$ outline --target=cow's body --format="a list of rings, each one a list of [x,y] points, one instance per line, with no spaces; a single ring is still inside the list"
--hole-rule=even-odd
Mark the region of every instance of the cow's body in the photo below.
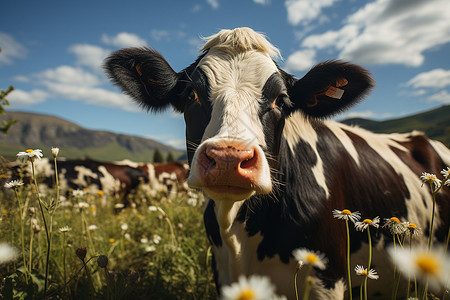
[[[311,297],[315,299],[342,299],[345,291],[346,268],[345,247],[345,222],[332,218],[333,209],[359,210],[364,218],[397,216],[400,220],[413,222],[427,230],[431,213],[432,200],[429,191],[422,186],[419,176],[424,171],[437,173],[450,164],[450,151],[438,142],[430,141],[420,133],[387,135],[377,135],[367,131],[322,119],[357,102],[373,86],[367,71],[357,66],[336,61],[326,62],[315,67],[299,81],[281,70],[272,59],[279,52],[260,35],[246,27],[222,32],[208,39],[198,60],[180,73],[175,73],[161,55],[150,49],[124,49],[113,54],[106,62],[106,69],[115,83],[147,109],[157,110],[171,105],[185,115],[188,156],[191,166],[188,184],[201,189],[209,199],[204,216],[205,227],[214,253],[213,264],[218,289],[237,280],[240,275],[260,274],[268,276],[277,288],[277,293],[294,298],[294,274],[297,266],[291,252],[298,247],[323,252],[329,260],[325,271],[315,270],[315,276],[320,279],[313,288]],[[374,237],[373,265],[381,279],[369,285],[369,299],[390,297],[393,273],[383,247],[393,239],[380,229]],[[448,227],[449,200],[448,190],[443,190],[437,197],[436,241],[443,241]],[[367,240],[365,234],[352,231],[352,264],[367,264]],[[361,281],[354,278],[353,286],[358,287]]]

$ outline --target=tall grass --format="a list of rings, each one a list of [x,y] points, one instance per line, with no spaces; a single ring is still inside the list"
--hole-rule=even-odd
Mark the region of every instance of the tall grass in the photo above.
[[[203,202],[202,196],[194,192],[182,193],[170,198],[163,191],[152,196],[145,194],[144,189],[140,189],[130,197],[131,205],[126,208],[117,209],[120,196],[83,193],[62,193],[61,197],[57,196],[58,191],[50,189],[36,197],[36,188],[34,184],[25,184],[16,189],[16,195],[13,190],[4,189],[0,196],[0,232],[1,240],[15,246],[21,253],[21,257],[12,263],[0,265],[0,273],[3,280],[0,284],[0,298],[9,299],[42,299],[44,295],[48,299],[208,299],[216,297],[210,263],[210,253],[202,220]],[[42,203],[53,203],[54,199],[60,198],[51,215],[53,229],[51,245],[48,243],[43,221],[36,209],[40,213],[38,197]],[[107,257],[108,262],[106,268],[97,262],[100,256]],[[43,178],[36,174],[37,186]],[[44,212],[48,223],[48,212]],[[85,257],[81,259],[84,250]]]

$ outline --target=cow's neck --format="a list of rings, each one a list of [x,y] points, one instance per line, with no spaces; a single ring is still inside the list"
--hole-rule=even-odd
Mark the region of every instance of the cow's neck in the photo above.
[[[226,262],[228,269],[228,275],[222,274],[229,278],[221,278],[228,282],[236,281],[239,275],[245,273],[243,264],[244,248],[246,247],[245,242],[248,237],[245,230],[245,224],[238,220],[238,214],[245,200],[236,202],[226,201],[215,201],[215,205],[214,209],[219,227],[221,239],[223,243],[220,252],[226,255]]]

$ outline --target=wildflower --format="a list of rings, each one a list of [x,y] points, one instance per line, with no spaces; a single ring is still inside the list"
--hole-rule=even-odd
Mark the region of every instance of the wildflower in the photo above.
[[[84,262],[84,260],[86,256],[87,253],[86,248],[85,248],[79,247],[81,248],[77,248],[75,252],[78,258]]]
[[[98,229],[98,226],[94,224],[93,225],[89,225],[88,228],[89,231],[94,231]]]
[[[110,243],[114,243],[115,241],[115,239],[114,238],[110,238],[109,241]]]
[[[238,281],[222,288],[222,300],[234,300],[267,299],[272,299],[274,296],[275,287],[271,284],[268,278],[255,275],[248,277],[240,276]]]
[[[34,162],[36,158],[39,159],[41,159],[43,155],[42,152],[43,151],[39,149],[33,150],[34,149],[29,149],[24,152],[19,152],[17,155],[18,160],[22,163],[30,162]]]
[[[158,210],[156,206],[149,206],[148,209],[153,212],[156,212]]]
[[[15,260],[19,253],[15,248],[7,243],[0,243],[0,265],[6,263],[10,262],[14,260]]]
[[[23,182],[22,180],[13,180],[7,183],[5,183],[4,187],[7,188],[11,188],[15,189],[25,184]]]
[[[377,273],[374,269],[370,269],[368,272],[367,269],[360,265],[356,265],[355,270],[356,274],[358,275],[362,275],[366,276],[371,279],[377,280],[379,277]]]
[[[89,206],[89,204],[85,202],[80,202],[75,206],[81,209],[88,208]]]
[[[392,248],[387,249],[391,258],[396,264],[399,270],[408,278],[414,276],[423,281],[428,280],[429,287],[434,291],[439,291],[441,287],[445,287],[449,268],[450,270],[450,258],[445,256],[443,249],[434,246],[431,250],[423,247],[418,247],[409,249],[399,248]]]
[[[98,260],[97,258],[97,263],[100,268],[106,268],[108,263],[108,257],[105,255],[99,255]]]
[[[391,234],[396,235],[396,234],[400,235],[406,232],[409,223],[407,222],[400,222],[400,220],[396,217],[392,217],[389,219],[385,219],[385,222],[383,226],[381,227],[388,227],[391,233]]]
[[[305,248],[301,248],[299,249],[295,249],[292,253],[294,257],[299,263],[308,264],[323,270],[327,267],[324,265],[328,262],[324,255],[318,252],[314,252],[309,250]]]
[[[436,190],[437,189],[441,186],[441,180],[437,179],[436,175],[425,172],[424,171],[420,177],[424,184],[425,183],[430,183],[434,184]]]
[[[193,207],[197,206],[197,202],[198,202],[196,198],[189,198],[187,201],[188,205],[193,206]]]
[[[59,231],[63,233],[64,233],[68,232],[72,230],[73,229],[68,226],[64,226],[66,227],[59,228]]]
[[[441,173],[444,177],[444,179],[446,179],[450,177],[450,167],[447,167],[447,169],[443,169],[441,172]]]
[[[36,214],[36,208],[34,207],[29,207],[28,210],[29,217],[30,215],[31,217]]]
[[[53,157],[56,158],[58,156],[59,152],[59,148],[55,147],[52,147],[51,150]]]
[[[449,179],[445,181],[444,184],[446,186],[450,186],[450,179]]]
[[[147,244],[148,242],[148,238],[144,237],[140,239],[140,242],[143,244]]]
[[[101,190],[98,190],[97,193],[99,196],[103,196],[104,194],[105,193]]]
[[[349,220],[353,222],[354,223],[360,219],[360,213],[357,211],[352,213],[352,212],[349,211],[351,210],[345,209],[341,211],[336,209],[334,209],[332,213],[333,213],[333,217],[338,219]]]
[[[421,233],[421,229],[417,227],[414,223],[409,223],[408,225],[407,232],[412,236],[417,235]]]
[[[124,208],[124,204],[120,203],[116,203],[114,206],[115,209],[120,209]]]
[[[123,223],[122,225],[121,223],[121,229],[124,231],[128,230],[128,224],[127,223]]]
[[[146,247],[145,250],[147,253],[153,252],[156,251],[156,247],[154,245],[150,245]]]
[[[364,220],[360,222],[356,222],[355,225],[356,230],[362,231],[366,230],[369,226],[374,226],[372,227],[378,228],[379,226],[380,219],[378,216],[373,219],[364,219]]]
[[[153,236],[153,243],[158,244],[159,244],[162,238],[158,235],[156,234],[154,235]]]
[[[83,191],[79,189],[75,190],[74,189],[72,193],[73,197],[77,198],[78,197],[82,197],[84,195],[84,191]]]

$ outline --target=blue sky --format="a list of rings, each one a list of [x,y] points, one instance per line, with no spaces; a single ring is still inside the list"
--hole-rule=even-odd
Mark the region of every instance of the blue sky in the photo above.
[[[58,1],[54,0],[44,1],[5,0],[0,2],[0,46],[4,50],[0,54],[0,90],[12,85],[17,89],[8,98],[11,103],[10,109],[54,115],[76,123],[88,129],[98,129],[152,138],[179,148],[184,148],[184,122],[182,116],[170,111],[157,115],[141,111],[134,103],[109,83],[101,68],[102,60],[114,50],[132,46],[150,46],[160,51],[177,72],[195,61],[203,38],[220,30],[246,26],[266,34],[271,43],[280,49],[283,58],[278,65],[300,78],[317,62],[338,58],[359,64],[370,70],[378,84],[367,100],[335,118],[339,119],[357,116],[379,120],[399,117],[427,110],[450,103],[450,0],[287,0],[283,1],[263,0],[123,1]]]

